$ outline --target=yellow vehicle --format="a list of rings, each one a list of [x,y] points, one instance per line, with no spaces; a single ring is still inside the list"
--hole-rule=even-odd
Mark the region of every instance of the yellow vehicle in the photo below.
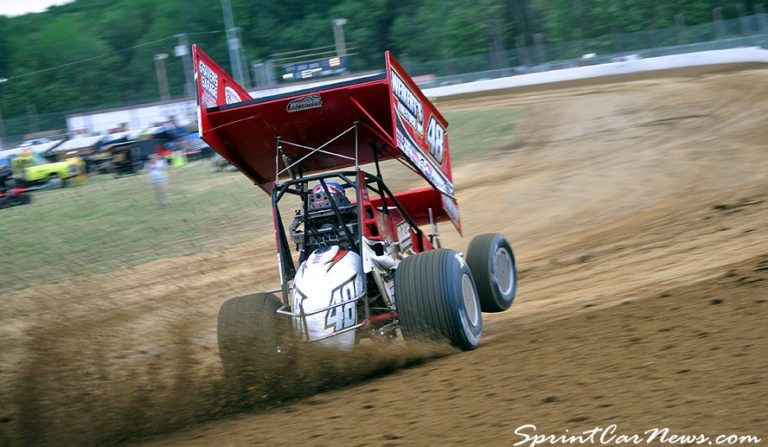
[[[11,165],[14,178],[18,181],[22,181],[24,185],[29,186],[43,184],[47,184],[52,187],[63,187],[69,179],[78,175],[80,166],[76,162],[69,160],[58,162],[51,162],[40,156],[27,153],[19,155],[13,160]]]

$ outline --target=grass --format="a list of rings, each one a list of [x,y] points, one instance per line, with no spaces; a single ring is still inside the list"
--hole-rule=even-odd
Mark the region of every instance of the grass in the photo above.
[[[172,170],[170,175],[171,207],[162,209],[157,207],[151,187],[145,174],[116,178],[98,175],[82,186],[33,192],[33,204],[0,211],[0,272],[0,293],[83,274],[106,272],[163,258],[190,255],[211,250],[223,250],[244,242],[259,234],[269,234],[272,226],[269,197],[238,173],[211,173],[208,162],[202,161],[182,169]],[[446,114],[450,124],[451,149],[455,159],[469,157],[478,152],[501,149],[510,145],[519,111],[515,109],[482,110],[450,112]]]
[[[492,151],[507,148],[511,143],[515,135],[516,126],[520,116],[521,109],[507,108],[509,109],[485,109],[447,112],[445,116],[449,123],[450,148],[454,158],[461,158],[465,156],[471,156],[479,151]]]
[[[96,176],[83,186],[33,192],[33,204],[0,211],[0,244],[3,248],[3,255],[0,259],[0,291],[22,288],[33,283],[46,282],[77,274],[103,272],[138,264],[163,257],[190,255],[205,250],[223,249],[248,240],[261,225],[271,225],[271,213],[261,211],[269,206],[269,197],[238,173],[211,173],[206,161],[170,172],[171,207],[161,209],[157,207],[151,186],[144,174],[114,179],[110,176]]]

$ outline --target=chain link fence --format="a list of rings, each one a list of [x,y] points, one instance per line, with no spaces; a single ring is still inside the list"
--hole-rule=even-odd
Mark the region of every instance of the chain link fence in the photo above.
[[[3,120],[3,126],[5,131],[5,135],[2,139],[3,147],[8,148],[21,144],[24,140],[41,136],[52,136],[65,133],[67,112],[43,113],[30,112],[26,115],[7,118]]]
[[[574,67],[586,64],[596,64],[624,60],[628,58],[647,58],[678,54],[743,47],[759,47],[768,48],[768,14],[758,14],[731,20],[719,20],[706,24],[691,26],[680,24],[674,28],[651,30],[629,33],[614,33],[595,38],[571,40],[567,42],[545,43],[545,36],[539,34],[533,37],[531,46],[523,44],[524,39],[520,38],[516,49],[479,55],[426,62],[402,61],[411,76],[429,76],[433,78],[421,84],[424,88],[495,78],[527,73]]]

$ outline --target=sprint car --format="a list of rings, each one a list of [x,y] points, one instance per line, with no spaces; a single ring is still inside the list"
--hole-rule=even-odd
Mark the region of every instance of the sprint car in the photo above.
[[[501,234],[481,234],[472,240],[465,255],[442,246],[436,223],[449,220],[460,234],[462,229],[453,183],[446,119],[425,96],[391,54],[385,53],[385,72],[290,93],[253,98],[195,44],[193,52],[200,137],[255,184],[271,196],[278,271],[280,283],[274,290],[230,299],[223,303],[218,316],[218,344],[226,372],[254,362],[264,362],[285,348],[281,345],[286,332],[302,341],[348,350],[365,338],[388,343],[402,336],[406,342],[422,339],[443,341],[465,351],[478,347],[482,332],[482,312],[501,312],[510,307],[517,291],[517,272],[514,253],[509,241]],[[381,162],[395,159],[427,181],[427,186],[393,193],[382,177]]]

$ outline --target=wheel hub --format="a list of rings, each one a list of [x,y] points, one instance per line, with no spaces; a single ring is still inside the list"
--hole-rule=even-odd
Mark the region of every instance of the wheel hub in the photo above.
[[[467,274],[463,274],[462,279],[462,294],[464,303],[468,318],[472,326],[477,326],[479,322],[480,316],[475,292],[472,280]]]
[[[499,247],[496,252],[493,261],[494,273],[493,277],[502,295],[506,295],[510,293],[514,285],[513,264],[510,253],[504,247]]]

